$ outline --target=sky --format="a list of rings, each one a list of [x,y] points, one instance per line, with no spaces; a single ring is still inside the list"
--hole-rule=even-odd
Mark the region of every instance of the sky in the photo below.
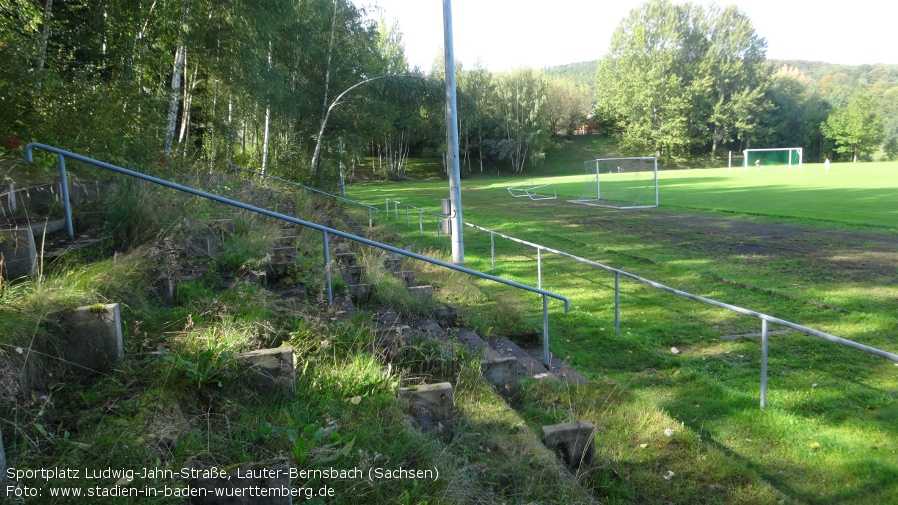
[[[491,71],[498,72],[520,67],[541,68],[602,58],[607,52],[612,34],[629,12],[645,2],[638,0],[452,0],[453,47],[456,59],[467,69],[479,61]],[[895,35],[898,3],[892,0],[723,0],[718,5],[735,5],[752,20],[756,33],[767,40],[767,58],[772,59],[795,59],[851,65],[883,63],[898,64],[898,39]],[[387,21],[395,20],[402,35],[410,65],[429,71],[436,57],[443,53],[443,0],[351,0],[358,7],[379,8],[372,17],[379,18],[381,12]],[[713,4],[710,0],[692,0],[703,5]]]

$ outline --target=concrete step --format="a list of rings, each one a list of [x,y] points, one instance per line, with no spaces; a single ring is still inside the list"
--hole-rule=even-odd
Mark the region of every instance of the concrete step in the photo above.
[[[510,356],[516,358],[520,367],[526,375],[539,379],[544,379],[556,381],[561,379],[545,366],[539,359],[535,358],[529,353],[512,341],[506,337],[493,337],[488,342],[489,346],[494,350],[499,357],[505,357]]]
[[[551,366],[549,369],[554,375],[567,382],[576,383],[588,383],[590,380],[553,353],[550,352]],[[536,360],[542,363],[544,351],[541,347],[527,347],[522,349]]]

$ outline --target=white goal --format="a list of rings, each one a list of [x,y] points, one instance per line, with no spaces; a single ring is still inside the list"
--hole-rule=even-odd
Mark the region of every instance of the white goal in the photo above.
[[[508,192],[515,198],[527,197],[532,200],[538,200],[557,199],[557,194],[554,184],[540,184],[540,185],[529,183],[530,184],[515,186],[511,186],[507,188]]]
[[[791,170],[793,168],[801,169],[803,165],[803,150],[800,146],[790,148],[776,148],[754,149],[746,149],[743,153],[743,170],[746,171],[752,168],[759,170],[768,167],[786,167]]]
[[[577,199],[568,201],[573,203],[621,209],[656,208],[659,204],[657,157],[631,157],[629,158],[611,158],[597,159],[584,162],[585,180],[581,196]]]

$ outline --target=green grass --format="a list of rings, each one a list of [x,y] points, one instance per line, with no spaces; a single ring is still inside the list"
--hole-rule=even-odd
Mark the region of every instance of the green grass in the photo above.
[[[4,353],[29,344],[49,310],[114,301],[122,302],[127,358],[107,374],[54,384],[44,400],[34,397],[0,412],[9,463],[20,468],[179,468],[189,464],[218,465],[283,458],[305,468],[439,468],[442,478],[415,482],[338,480],[308,482],[313,486],[332,485],[339,503],[693,503],[884,503],[897,501],[898,369],[892,363],[811,337],[794,334],[771,337],[769,407],[758,409],[760,348],[756,339],[721,341],[719,336],[759,331],[759,322],[623,280],[621,334],[613,329],[613,277],[577,263],[544,254],[545,286],[572,298],[570,315],[550,301],[552,350],[595,381],[578,387],[527,380],[510,400],[518,415],[478,379],[479,358],[463,348],[416,341],[400,350],[391,364],[370,353],[373,322],[365,313],[344,321],[322,307],[320,290],[314,288],[304,314],[256,286],[238,282],[220,291],[223,280],[261,266],[265,242],[277,236],[271,225],[237,214],[237,237],[217,247],[200,280],[182,284],[172,305],[160,304],[153,293],[151,271],[167,260],[156,248],[190,230],[181,217],[224,218],[219,208],[153,191],[119,202],[121,215],[136,224],[122,234],[122,243],[143,238],[132,229],[151,228],[150,243],[110,260],[94,252],[45,266],[45,278],[0,286],[0,342]],[[894,349],[897,272],[864,271],[885,252],[843,261],[845,273],[804,254],[760,255],[732,253],[729,234],[704,225],[703,218],[727,216],[743,224],[779,225],[781,221],[838,233],[860,230],[889,237],[896,225],[878,214],[895,208],[887,196],[894,164],[834,165],[825,179],[818,167],[807,165],[801,174],[773,171],[729,173],[722,169],[662,172],[662,209],[629,212],[511,199],[505,187],[538,177],[464,179],[465,220],[618,267],[681,289],[757,310],[879,347]],[[460,320],[485,335],[525,331],[542,326],[539,297],[424,265],[413,265],[419,281],[434,284],[441,300],[460,304]],[[411,427],[396,399],[396,386],[446,380],[456,385],[456,436],[442,442]],[[262,397],[247,385],[231,357],[240,351],[286,343],[296,347],[297,395],[286,400]],[[596,463],[568,478],[538,443],[540,425],[585,419],[597,424]],[[435,210],[447,193],[445,180],[350,186],[349,197],[382,205],[387,196]],[[609,155],[614,146],[600,137],[562,140],[541,170],[560,184],[566,175],[582,173],[582,160]],[[419,235],[414,214],[411,228],[393,225],[381,211],[369,236],[447,260],[448,240],[438,246],[431,232]],[[498,275],[535,285],[535,251],[497,239]],[[489,237],[466,229],[467,266],[489,272]],[[380,299],[412,317],[428,309],[390,284]],[[301,236],[314,264],[320,263],[320,232]],[[691,217],[675,229],[660,220],[669,208]],[[270,194],[245,192],[238,199],[269,205]],[[440,165],[427,161],[414,166],[414,175],[433,173]],[[361,262],[373,267],[381,261],[377,253],[362,250]],[[817,238],[801,243],[826,252],[827,241]],[[148,220],[138,207],[165,210]],[[150,483],[180,486],[184,482],[161,479]],[[747,251],[765,240],[745,239]],[[84,482],[60,481],[56,485],[84,486]],[[368,274],[385,285],[380,270]],[[245,188],[223,185],[228,194]]]
[[[794,334],[771,336],[768,408],[759,409],[760,346],[757,338],[723,342],[720,336],[760,332],[760,321],[623,280],[621,333],[613,332],[613,277],[594,268],[543,253],[544,288],[569,296],[574,310],[564,315],[559,304],[550,301],[552,350],[601,384],[615,384],[613,395],[604,388],[579,397],[572,392],[554,393],[558,401],[546,401],[547,392],[536,389],[521,398],[525,418],[536,430],[543,421],[590,419],[608,428],[601,434],[601,470],[579,478],[600,499],[624,503],[775,503],[782,498],[812,503],[859,503],[898,501],[898,393],[898,367],[883,359],[808,336]],[[582,175],[462,180],[463,220],[615,267],[676,288],[754,310],[893,352],[898,302],[892,249],[875,249],[876,240],[888,241],[898,226],[896,163],[835,164],[824,174],[822,165],[806,164],[802,170],[771,169],[729,172],[726,168],[661,171],[661,209],[627,212],[510,198],[505,188],[527,181],[557,183],[560,192],[581,190]],[[706,218],[729,218],[736,224],[774,228],[783,223],[809,230],[801,249],[773,255],[738,252],[729,245],[731,233],[704,225]],[[351,186],[348,197],[380,205],[388,197],[435,211],[447,193],[445,181]],[[530,285],[536,285],[535,250],[496,238],[497,274]],[[541,327],[538,298],[481,282],[487,303],[512,299],[523,311],[526,325]],[[490,272],[490,237],[465,227],[466,267]],[[402,208],[399,220],[379,215],[378,221],[420,249],[437,247],[433,232],[419,233],[414,212],[406,229]],[[831,258],[828,241],[859,230],[866,233],[871,244],[855,244],[855,258]],[[745,238],[744,251],[751,251],[766,240],[784,242],[786,237]],[[666,424],[681,426],[682,439],[667,440],[661,432]],[[508,331],[487,321],[471,321],[484,333]],[[692,217],[672,225],[663,222],[666,210]],[[884,261],[884,270],[866,271],[874,261]],[[669,469],[678,476],[670,481],[658,477]],[[592,405],[600,398],[609,402],[602,409]],[[554,164],[548,173],[567,171]],[[815,229],[829,234],[811,237]]]
[[[110,370],[89,376],[67,373],[62,380],[48,381],[47,390],[12,398],[0,395],[0,420],[8,466],[20,469],[59,468],[101,470],[183,469],[285,459],[300,469],[439,469],[439,479],[325,479],[293,480],[293,487],[332,488],[336,496],[325,503],[592,503],[590,493],[574,482],[521,419],[479,377],[479,356],[460,346],[441,346],[425,341],[410,341],[388,362],[381,353],[372,353],[374,319],[364,311],[350,318],[323,305],[320,233],[300,232],[297,239],[305,252],[297,275],[310,284],[308,300],[282,299],[262,287],[238,280],[247,269],[264,268],[265,248],[279,234],[275,223],[160,192],[139,192],[139,203],[122,200],[122,216],[151,233],[124,235],[133,247],[110,258],[112,239],[87,252],[69,255],[44,266],[43,276],[0,285],[0,372],[12,371],[5,358],[29,351],[49,352],[65,343],[49,340],[46,315],[60,309],[107,302],[120,302],[126,357]],[[396,387],[424,382],[450,381],[455,387],[455,435],[443,441],[416,428],[397,398]],[[239,352],[282,345],[295,347],[297,394],[272,397],[260,394],[234,356]],[[212,259],[179,260],[170,247],[204,225],[180,217],[236,219],[236,235],[213,241]],[[22,484],[45,493],[39,499],[7,500],[11,503],[69,503],[49,496],[49,488],[114,489],[116,478],[89,480],[24,478]],[[155,293],[158,270],[162,266],[187,269],[200,274],[196,280],[180,283],[174,300],[164,304]],[[431,310],[394,283],[379,299],[411,317]],[[360,258],[373,280],[386,285],[379,252],[362,249]],[[187,481],[162,475],[138,480],[131,487],[183,488]],[[183,503],[179,498],[92,498],[89,503]],[[245,190],[239,199],[273,205],[271,193]],[[468,293],[466,300],[479,294],[442,272],[431,277]],[[298,206],[301,213],[318,220],[326,210],[303,200]],[[61,368],[47,368],[56,380],[63,376]]]

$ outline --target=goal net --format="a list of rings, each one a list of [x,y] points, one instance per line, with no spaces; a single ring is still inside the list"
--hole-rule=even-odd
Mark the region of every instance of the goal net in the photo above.
[[[630,158],[613,158],[597,159],[584,162],[585,180],[579,199],[569,201],[574,203],[621,209],[632,209],[658,207],[658,197],[657,157],[632,157]]]
[[[743,151],[744,157],[744,171],[754,168],[758,170],[770,167],[784,167],[790,169],[795,168],[802,169],[803,151],[799,146],[794,148],[747,149]]]

